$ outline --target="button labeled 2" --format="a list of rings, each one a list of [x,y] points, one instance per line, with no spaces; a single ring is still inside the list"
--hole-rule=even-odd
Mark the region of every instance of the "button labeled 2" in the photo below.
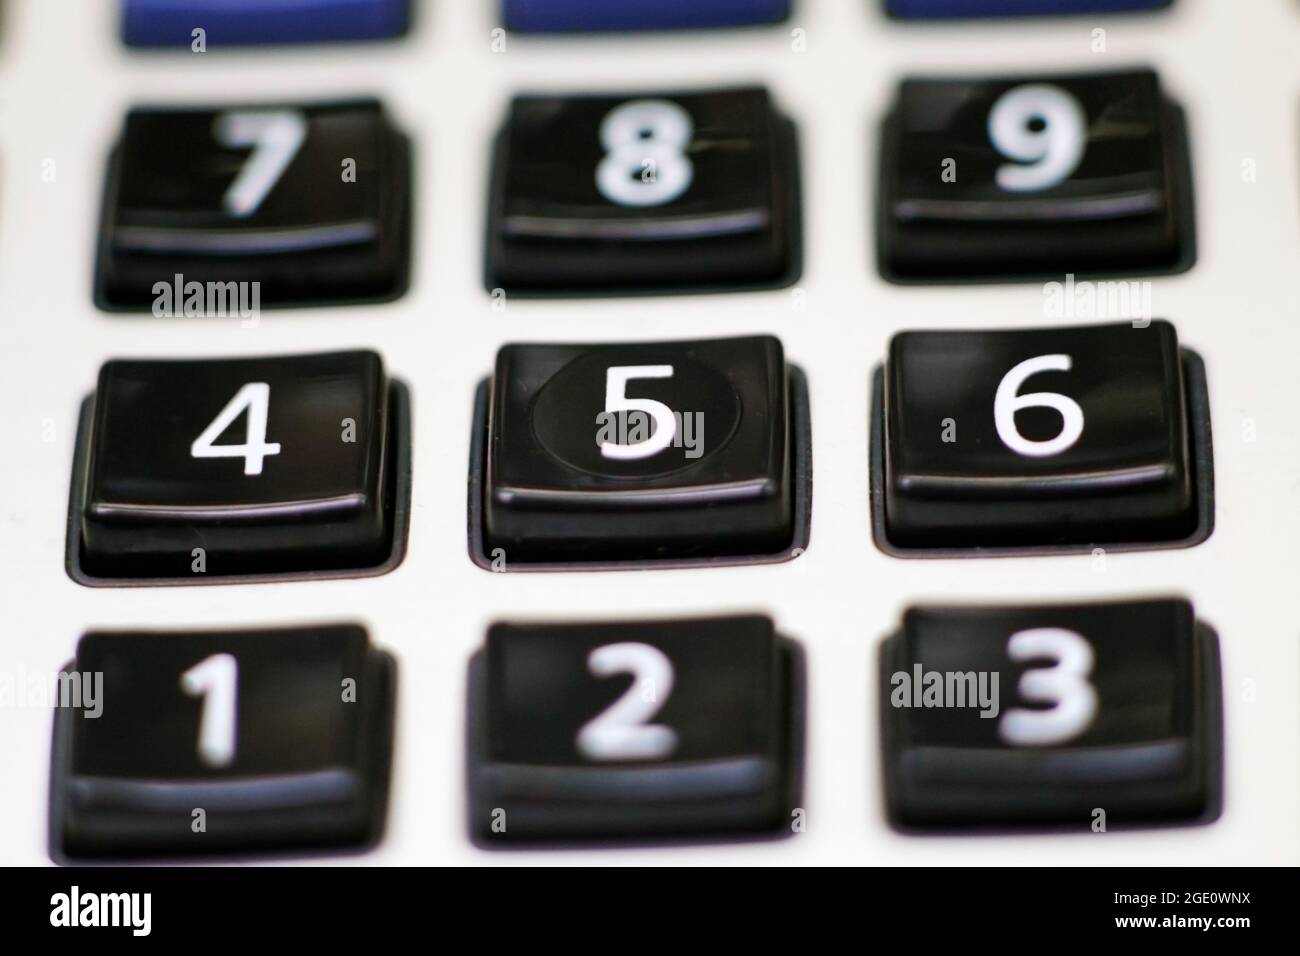
[[[973,80],[909,79],[901,84],[894,110],[883,126],[877,217],[877,255],[882,276],[901,282],[1026,278],[1070,274],[1145,274],[1188,269],[1196,257],[1187,140],[1180,109],[1164,97],[1157,76],[1149,70],[1122,73]]]
[[[509,118],[497,141],[489,215],[486,272],[486,288],[526,294],[650,292],[777,286],[792,283],[798,274],[800,251],[796,145],[793,126],[776,111],[765,89],[747,88],[703,93],[647,93],[634,96],[520,96],[512,102]]]
[[[799,798],[803,723],[802,658],[794,643],[774,633],[772,622],[762,616],[616,624],[495,625],[488,634],[486,648],[471,663],[470,830],[483,845],[529,840],[673,837],[751,832],[788,833]]]
[[[394,299],[406,289],[409,251],[409,145],[374,99],[328,104],[235,105],[222,109],[139,108],[128,113],[124,134],[112,156],[102,220],[96,282],[96,303],[108,310],[152,310],[156,315],[196,317],[244,315],[263,305],[321,304]]]
[[[1157,320],[1142,328],[1127,324],[1019,331],[903,332],[893,338],[877,401],[873,489],[877,540],[884,549],[904,554],[936,549],[982,553],[1004,549],[1052,549],[1196,543],[1208,535],[1213,523],[1208,415],[1202,367],[1193,353],[1180,350],[1173,325]]]
[[[489,395],[481,398],[476,432],[483,436],[471,498],[471,548],[478,563],[498,569],[554,566],[556,562],[651,565],[655,562],[784,559],[806,542],[809,478],[806,393],[801,374],[787,367],[779,340],[765,337],[617,345],[508,345],[499,352]]]
[[[81,439],[84,482],[77,504],[74,563],[78,572],[107,580],[167,578],[193,583],[236,575],[375,568],[400,556],[398,505],[408,483],[397,479],[407,456],[404,393],[389,385],[380,356],[370,351],[273,358],[183,361],[117,360],[105,363]]]
[[[1222,782],[1221,687],[1217,636],[1197,621],[1186,600],[1160,600],[1109,604],[1031,607],[910,608],[900,632],[885,642],[881,657],[880,688],[887,805],[892,822],[905,827],[1023,826],[1060,825],[1086,831],[1100,826],[1210,820],[1218,813]]]
[[[152,633],[95,633],[81,638],[72,667],[84,687],[97,678],[102,707],[57,708],[52,807],[57,852],[71,858],[217,854],[360,845],[377,839],[385,815],[393,726],[394,661],[370,646],[366,631],[354,625],[242,632]]]

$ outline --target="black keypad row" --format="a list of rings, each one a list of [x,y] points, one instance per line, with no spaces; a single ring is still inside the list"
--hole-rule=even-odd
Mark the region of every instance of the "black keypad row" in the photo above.
[[[879,650],[880,738],[888,819],[902,829],[1057,826],[1077,830],[1211,820],[1217,815],[1221,796],[1221,695],[1217,639],[1183,600],[1094,605],[912,609]],[[806,826],[802,789],[806,675],[800,647],[761,616],[654,622],[496,625],[470,663],[468,693],[468,830],[482,847],[536,841],[668,839],[797,834]],[[83,637],[68,673],[99,684],[97,713],[68,704],[57,711],[52,804],[55,856],[72,858],[204,855],[366,845],[383,830],[394,727],[395,662],[354,625],[254,632],[153,634],[104,632]]]
[[[773,336],[611,345],[509,345],[500,350],[494,375],[481,386],[471,446],[469,545],[473,560],[494,570],[665,566],[788,559],[809,546],[812,463],[806,383]],[[960,555],[1190,545],[1208,536],[1213,522],[1210,437],[1203,369],[1166,321],[1145,324],[1011,331],[909,332],[895,336],[877,380],[871,475],[877,544],[897,555]],[[410,433],[405,388],[389,381],[375,352],[349,352],[257,359],[108,362],[82,417],[69,528],[69,570],[87,584],[227,581],[254,576],[379,573],[401,561],[410,491]]]
[[[1180,111],[1164,97],[1154,72],[1140,71],[1052,77],[905,81],[882,131],[875,243],[882,275],[897,281],[1024,278],[1079,273],[1153,273],[1188,268],[1195,256],[1188,149]],[[799,168],[795,128],[760,87],[703,92],[667,92],[629,96],[519,96],[496,140],[491,176],[485,267],[486,288],[512,295],[574,295],[771,287],[793,283],[801,271]],[[97,260],[96,299],[103,308],[188,315],[189,288],[255,289],[259,306],[387,300],[402,295],[408,283],[411,216],[410,145],[374,99],[321,104],[260,104],[211,109],[133,109],[110,163]],[[197,314],[225,313],[201,298]]]

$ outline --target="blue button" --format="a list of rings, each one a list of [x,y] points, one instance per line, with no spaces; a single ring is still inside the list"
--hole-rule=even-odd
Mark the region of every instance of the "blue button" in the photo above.
[[[409,24],[410,0],[123,0],[122,36],[126,45],[150,47],[192,46],[195,28],[203,28],[208,47],[263,44],[280,44],[372,40],[394,37],[405,32]]]
[[[617,31],[720,27],[774,22],[787,18],[791,0],[643,0],[504,0],[504,19],[508,28],[516,32]]]
[[[1093,14],[1097,13],[1148,10],[1169,6],[1173,0],[885,0],[888,14],[900,18],[937,18],[1025,16],[1055,14]]]

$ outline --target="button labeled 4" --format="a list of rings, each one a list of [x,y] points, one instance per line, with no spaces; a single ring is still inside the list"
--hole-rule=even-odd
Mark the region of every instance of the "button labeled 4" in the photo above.
[[[409,450],[404,389],[388,381],[380,357],[370,351],[254,359],[174,361],[112,361],[105,364],[81,430],[69,570],[82,583],[149,581],[198,584],[242,575],[364,572],[392,565],[401,556]]]

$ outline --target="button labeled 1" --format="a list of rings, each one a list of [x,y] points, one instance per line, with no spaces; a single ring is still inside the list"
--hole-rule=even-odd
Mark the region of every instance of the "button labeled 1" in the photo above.
[[[793,282],[798,273],[800,250],[796,144],[793,126],[776,111],[766,89],[747,88],[703,93],[647,93],[635,96],[517,96],[496,145],[488,228],[486,287],[524,294],[574,294],[671,291],[778,286]]]
[[[913,608],[906,613],[901,631],[886,641],[881,654],[880,688],[887,803],[891,820],[902,827],[1027,826],[1058,825],[1101,832],[1108,826],[1208,820],[1217,815],[1222,783],[1221,690],[1217,636],[1197,620],[1186,600],[1160,600],[1110,604],[1031,607]]]
[[[1007,279],[1074,274],[1144,274],[1185,270],[1196,258],[1187,139],[1180,109],[1165,98],[1153,71],[976,80],[908,79],[900,85],[895,108],[883,126],[877,217],[877,255],[882,276],[900,282]]]
[[[81,638],[71,670],[85,683],[100,675],[100,712],[63,706],[57,710],[52,809],[57,852],[71,858],[217,854],[356,845],[374,840],[384,824],[393,721],[394,661],[370,646],[366,631],[353,625],[249,632],[171,633],[95,633]]]
[[[571,563],[703,561],[725,558],[782,560],[805,543],[809,480],[806,395],[800,374],[786,366],[780,341],[765,337],[617,345],[509,345],[502,349],[478,425],[484,446],[471,497],[471,549],[479,563],[499,569]]]
[[[470,830],[486,846],[522,840],[657,838],[749,832],[789,833],[799,799],[803,722],[802,659],[795,644],[775,634],[771,620],[757,617],[615,624],[495,625],[471,667]]]
[[[1175,330],[1168,322],[1154,321],[1141,329],[1128,324],[1023,331],[903,332],[893,338],[878,397],[873,488],[878,543],[901,554],[936,549],[1086,548],[1095,545],[1194,544],[1208,535],[1212,521],[1209,433],[1203,375],[1196,357],[1179,349]]]

